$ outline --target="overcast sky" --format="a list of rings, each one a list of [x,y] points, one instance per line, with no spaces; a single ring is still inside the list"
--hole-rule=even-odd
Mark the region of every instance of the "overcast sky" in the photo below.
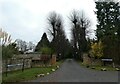
[[[47,32],[47,26],[48,28],[47,21],[47,17],[49,14],[49,12],[55,11],[63,16],[63,17],[65,28],[66,33],[68,38],[70,38],[70,22],[68,18],[69,15],[73,9],[81,10],[85,12],[85,14],[91,21],[91,27],[92,29],[96,29],[96,17],[94,13],[95,7],[95,5],[94,0],[0,0],[0,27],[4,30],[10,34],[11,34],[13,40],[17,39],[21,39],[26,41],[30,41],[37,42],[41,39],[42,34],[45,32]],[[90,36],[93,37],[93,36],[94,35]]]

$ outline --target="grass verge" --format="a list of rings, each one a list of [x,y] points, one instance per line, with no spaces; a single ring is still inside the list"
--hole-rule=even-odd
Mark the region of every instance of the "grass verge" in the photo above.
[[[78,63],[81,64],[79,65],[85,68],[91,69],[99,71],[101,71],[102,68],[104,68],[108,71],[116,71],[116,68],[114,68],[111,66],[106,66],[94,65],[89,65],[83,64],[83,63],[79,61]]]
[[[61,65],[63,61],[58,61],[60,62],[56,62],[56,64],[52,66],[48,67],[39,67],[27,69],[23,70],[25,71],[23,72],[20,70],[9,72],[8,71],[8,76],[6,77],[4,72],[2,75],[2,82],[19,82],[33,80],[39,77],[35,77],[39,74],[43,74],[47,75],[47,73],[52,73],[52,71],[50,70],[55,69],[56,71],[57,67],[55,66],[59,65],[60,66]]]

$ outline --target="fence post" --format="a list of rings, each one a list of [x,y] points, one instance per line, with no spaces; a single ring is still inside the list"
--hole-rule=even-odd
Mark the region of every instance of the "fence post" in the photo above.
[[[25,59],[23,57],[23,61],[22,72],[24,71],[24,65]]]
[[[30,66],[32,69],[32,57],[30,59],[31,61]]]
[[[7,69],[8,71],[7,59],[5,60],[6,62],[6,78],[7,76]]]

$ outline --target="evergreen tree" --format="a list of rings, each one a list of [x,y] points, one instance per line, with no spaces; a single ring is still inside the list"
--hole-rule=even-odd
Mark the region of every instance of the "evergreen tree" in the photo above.
[[[97,11],[96,12],[98,20],[97,28],[96,33],[96,37],[97,35],[98,40],[103,39],[104,39],[105,36],[113,36],[110,38],[114,37],[117,31],[119,18],[120,14],[119,9],[119,3],[117,2],[106,2],[102,1],[104,2],[96,2],[96,7]]]
[[[38,43],[35,49],[36,52],[39,52],[42,47],[50,47],[50,43],[47,37],[46,33],[44,33],[41,39]]]
[[[118,51],[120,47],[118,42],[119,38],[118,39],[119,35],[120,25],[119,26],[120,20],[120,9],[119,2],[110,1],[106,2],[105,1],[101,2],[96,2],[96,7],[97,11],[96,11],[98,22],[97,26],[96,35],[99,42],[100,39],[103,43],[104,46],[105,44],[104,51],[104,57],[111,58],[112,58],[116,61],[115,62],[119,63],[117,62],[120,61],[120,55],[119,57],[120,52]]]

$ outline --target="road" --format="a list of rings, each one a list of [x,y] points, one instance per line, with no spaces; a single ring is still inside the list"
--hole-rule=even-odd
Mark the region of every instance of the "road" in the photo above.
[[[118,82],[118,72],[116,71],[99,71],[93,70],[86,68],[85,68],[81,66],[75,61],[72,59],[68,59],[64,61],[64,62],[59,69],[51,74],[41,78],[35,79],[37,80],[33,80],[30,82]]]

